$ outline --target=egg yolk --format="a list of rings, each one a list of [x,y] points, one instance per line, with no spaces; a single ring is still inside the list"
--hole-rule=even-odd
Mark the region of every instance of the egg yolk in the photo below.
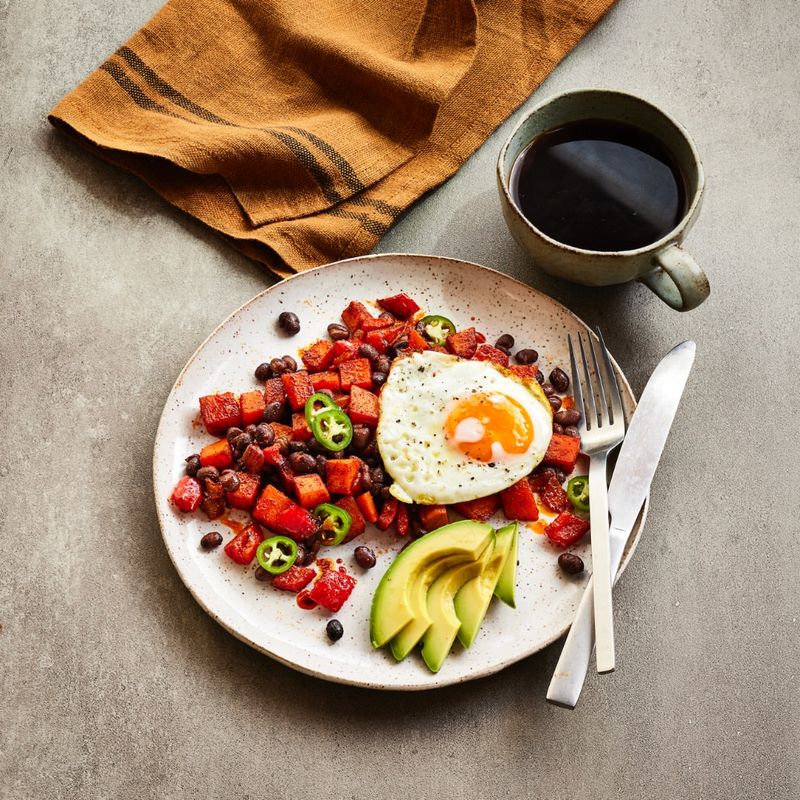
[[[520,454],[528,451],[533,439],[533,426],[527,411],[516,401],[502,394],[483,394],[477,393],[455,403],[445,423],[445,434],[450,443],[470,458],[484,462],[501,461],[504,454]]]

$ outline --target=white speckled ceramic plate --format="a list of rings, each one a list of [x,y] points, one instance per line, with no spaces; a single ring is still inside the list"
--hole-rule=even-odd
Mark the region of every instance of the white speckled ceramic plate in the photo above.
[[[474,323],[492,340],[505,331],[513,335],[519,347],[530,346],[540,351],[540,367],[567,366],[566,333],[588,329],[578,318],[554,300],[498,272],[470,263],[438,257],[387,254],[343,261],[297,275],[262,292],[225,320],[197,350],[177,379],[163,411],[155,443],[154,480],[158,514],[167,550],[180,576],[200,605],[231,633],[267,655],[301,671],[333,681],[379,689],[422,690],[489,675],[545,647],[567,630],[587,580],[567,578],[557,567],[557,552],[542,534],[521,526],[516,611],[494,601],[477,640],[467,652],[457,645],[438,674],[430,673],[416,653],[399,664],[385,651],[372,650],[368,635],[368,614],[373,591],[401,542],[393,533],[370,528],[361,538],[378,552],[378,565],[367,573],[354,564],[352,543],[328,551],[332,557],[340,557],[359,581],[353,595],[336,617],[344,624],[344,638],[332,645],[325,636],[326,613],[299,610],[292,595],[255,581],[252,567],[244,568],[227,559],[221,548],[209,553],[198,547],[202,534],[219,529],[227,540],[233,535],[222,523],[209,521],[201,514],[181,515],[167,501],[173,487],[183,473],[184,458],[212,440],[198,424],[198,397],[218,391],[244,391],[255,387],[254,366],[269,357],[291,353],[321,336],[350,299],[372,299],[405,290],[430,312],[444,314],[461,327]],[[278,331],[274,322],[282,309],[298,313],[303,329],[291,339]],[[636,404],[628,383],[618,371],[628,415]],[[639,538],[643,523],[640,519],[623,562],[624,568]],[[590,566],[590,547],[585,543],[575,549]]]

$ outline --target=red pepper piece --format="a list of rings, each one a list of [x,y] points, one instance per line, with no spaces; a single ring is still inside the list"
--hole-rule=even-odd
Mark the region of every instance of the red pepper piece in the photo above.
[[[398,511],[399,502],[393,497],[390,497],[385,500],[380,514],[375,524],[379,529],[383,531],[387,530],[395,519]]]
[[[231,466],[233,462],[233,455],[231,447],[226,439],[222,439],[203,447],[199,454],[201,466],[213,466],[220,470],[225,469]]]
[[[478,331],[475,332],[476,339],[478,344],[482,344],[486,342],[486,336],[482,332]]]
[[[359,342],[350,340],[339,340],[334,343],[333,348],[333,354],[332,365],[337,366],[356,357],[360,344]]]
[[[467,328],[448,337],[446,341],[446,348],[453,354],[462,358],[470,359],[475,355],[478,344],[476,337],[474,328]]]
[[[360,328],[363,320],[372,318],[372,315],[363,303],[356,301],[352,301],[344,310],[341,315],[345,324],[350,331],[355,331]]]
[[[332,612],[339,611],[352,592],[356,584],[356,579],[347,573],[343,568],[336,570],[326,568],[308,592],[308,598],[324,608]]]
[[[389,327],[394,324],[392,320],[381,317],[376,318],[366,318],[361,321],[360,329],[366,334],[373,331]]]
[[[372,386],[372,375],[371,366],[369,360],[365,358],[357,358],[347,361],[339,365],[339,370],[341,386],[341,390],[345,392],[350,391],[351,387],[356,386],[365,389],[370,389]]]
[[[348,414],[353,424],[362,423],[372,427],[377,425],[379,417],[379,401],[377,396],[371,392],[354,385],[351,390],[350,401],[348,408]]]
[[[306,421],[304,411],[298,411],[292,414],[292,432],[291,436],[292,440],[304,442],[313,438],[313,434]]]
[[[500,493],[501,502],[504,514],[508,520],[533,521],[538,520],[539,512],[533,491],[526,477]]]
[[[403,320],[407,319],[420,310],[420,306],[410,297],[405,292],[376,301],[379,305],[399,319]]]
[[[202,420],[208,432],[213,435],[223,434],[230,427],[241,425],[241,411],[239,402],[235,395],[229,392],[228,393],[216,394],[201,397],[199,401]]]
[[[509,367],[512,373],[525,380],[529,379],[531,380],[535,380],[539,370],[538,366],[534,364],[530,364],[522,365],[516,364]]]
[[[256,424],[263,421],[265,408],[266,404],[264,392],[260,390],[255,390],[240,394],[240,403],[243,425]]]
[[[540,497],[545,506],[555,512],[562,512],[567,510],[570,506],[567,494],[556,477],[548,475],[538,491]]]
[[[360,470],[360,463],[358,459],[352,457],[341,459],[329,459],[326,464],[326,484],[330,494],[351,495],[356,491]]]
[[[388,345],[393,344],[407,329],[407,325],[404,323],[397,323],[381,331]]]
[[[294,486],[296,495],[299,503],[303,508],[312,509],[322,503],[326,503],[330,501],[330,495],[320,476],[315,473],[304,475],[298,475],[294,477]]]
[[[485,521],[491,517],[497,510],[500,504],[500,500],[497,494],[493,494],[486,497],[455,504],[454,507],[457,511],[467,518],[480,521]]]
[[[387,352],[389,344],[384,330],[374,330],[366,334],[364,342],[375,348],[379,354],[384,354]]]
[[[504,352],[490,345],[484,343],[479,345],[474,356],[474,360],[489,361],[504,367],[509,367],[509,356]]]
[[[364,517],[356,500],[351,496],[345,496],[336,501],[335,505],[343,509],[349,513],[352,521],[350,529],[344,541],[349,541],[364,533],[366,526]]]
[[[317,373],[326,370],[333,360],[334,355],[333,350],[333,344],[329,341],[321,339],[300,351],[300,357],[309,373]]]
[[[338,371],[327,371],[311,375],[312,385],[315,391],[319,391],[325,389],[337,392],[340,390],[340,381]]]
[[[443,505],[432,505],[428,506],[419,506],[419,515],[420,521],[425,530],[429,532],[437,529],[449,523],[449,518],[447,508]]]
[[[227,503],[233,508],[248,510],[252,509],[256,503],[261,484],[260,480],[260,476],[251,474],[244,472],[237,472],[236,474],[239,480],[239,486],[235,492],[226,492]]]
[[[409,514],[407,505],[399,502],[395,521],[397,532],[399,536],[404,536],[408,534],[409,526]]]
[[[307,610],[314,610],[318,605],[316,601],[310,598],[310,593],[308,590],[304,590],[299,592],[296,598],[297,605],[302,609]]]
[[[289,497],[288,497],[275,487],[271,485],[267,485],[259,497],[256,505],[252,512],[252,517],[272,530],[275,530],[276,519],[281,512],[293,504]]]
[[[293,411],[302,410],[307,400],[314,392],[313,386],[309,374],[305,371],[300,371],[293,373],[286,373],[281,376],[282,383],[289,403]]]
[[[555,467],[561,469],[568,474],[573,472],[580,450],[581,439],[557,433],[553,433],[551,440],[543,460],[542,464]]]
[[[265,382],[264,397],[267,405],[273,402],[285,403],[287,399],[281,378],[270,378]]]
[[[555,544],[563,548],[569,547],[573,545],[587,533],[590,528],[589,522],[568,512],[563,512],[545,528],[545,532],[549,539]]]
[[[317,573],[315,568],[299,566],[295,564],[290,567],[287,571],[279,575],[274,576],[271,582],[272,586],[278,589],[297,593],[306,586],[313,580]]]
[[[376,522],[379,516],[377,510],[372,494],[369,492],[365,492],[356,496],[356,502],[366,522],[372,524]]]
[[[315,518],[305,509],[293,503],[279,513],[275,519],[273,529],[277,532],[289,536],[299,542],[304,542],[316,533],[318,529],[318,524]]]
[[[233,560],[242,565],[247,565],[251,563],[256,554],[256,550],[264,538],[260,528],[254,524],[250,524],[225,545],[225,553]]]
[[[194,512],[199,506],[202,499],[202,489],[199,482],[195,478],[188,476],[183,476],[176,485],[170,497],[170,501],[182,512]]]

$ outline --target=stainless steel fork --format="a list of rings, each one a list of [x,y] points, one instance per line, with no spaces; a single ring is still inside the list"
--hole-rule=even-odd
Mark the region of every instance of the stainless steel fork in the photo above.
[[[606,469],[607,458],[610,451],[622,442],[626,431],[619,387],[602,334],[598,327],[599,347],[588,336],[586,348],[581,332],[577,336],[582,368],[579,373],[572,337],[568,336],[574,400],[582,418],[579,428],[583,451],[590,456],[589,483],[592,559],[593,565],[593,595],[597,670],[601,673],[612,672],[615,667],[615,658],[610,557],[609,522]],[[587,358],[586,349],[591,353],[591,366]]]

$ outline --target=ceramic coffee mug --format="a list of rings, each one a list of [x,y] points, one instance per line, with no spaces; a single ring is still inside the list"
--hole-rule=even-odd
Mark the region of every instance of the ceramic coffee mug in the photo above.
[[[552,275],[583,285],[600,286],[640,280],[674,309],[686,311],[696,307],[708,297],[710,289],[706,275],[694,260],[680,245],[699,212],[704,186],[703,168],[692,140],[681,125],[655,106],[635,96],[613,90],[587,89],[560,94],[536,107],[516,127],[500,152],[497,168],[497,175],[503,214],[514,238],[532,258],[535,264]],[[580,249],[555,240],[536,228],[522,213],[511,194],[509,186],[513,165],[522,151],[542,133],[580,119],[602,119],[632,124],[656,136],[673,154],[686,182],[687,210],[678,225],[664,237],[646,246],[631,250],[609,252]]]

